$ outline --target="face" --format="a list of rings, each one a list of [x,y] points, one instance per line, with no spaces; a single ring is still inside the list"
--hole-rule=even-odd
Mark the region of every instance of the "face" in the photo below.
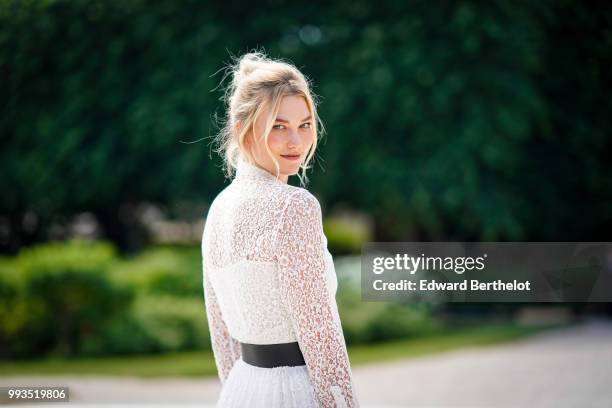
[[[292,95],[282,97],[278,114],[268,137],[268,145],[280,168],[280,180],[286,183],[289,176],[297,173],[314,141],[314,136],[312,126],[313,120],[305,100],[302,96]],[[256,136],[249,132],[246,137],[246,142],[252,153],[257,165],[276,176],[276,167],[265,147],[264,129],[265,123],[265,111],[258,119],[255,124]]]

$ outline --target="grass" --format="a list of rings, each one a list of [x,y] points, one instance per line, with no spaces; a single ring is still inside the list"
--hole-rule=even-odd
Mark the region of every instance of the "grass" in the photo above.
[[[501,323],[482,326],[467,327],[447,330],[442,333],[434,334],[416,338],[375,344],[352,346],[349,350],[350,359],[352,365],[415,357],[470,347],[479,347],[494,345],[527,337],[532,334],[567,326],[560,325],[521,326]]]
[[[197,377],[218,375],[211,351],[192,351],[144,356],[125,356],[94,358],[67,359],[53,358],[37,360],[0,362],[0,376],[15,375],[88,375],[154,377],[190,376]],[[468,347],[477,347],[496,344],[516,339],[559,326],[540,326],[522,327],[511,324],[493,324],[495,325],[478,326],[447,330],[443,333],[405,340],[366,345],[351,346],[348,350],[352,366],[401,358],[408,358]]]
[[[217,373],[212,353],[208,351],[189,351],[157,355],[137,356],[123,356],[70,359],[52,358],[29,361],[22,361],[0,362],[0,376],[13,375],[90,375],[113,376],[160,377],[185,376],[211,376]]]

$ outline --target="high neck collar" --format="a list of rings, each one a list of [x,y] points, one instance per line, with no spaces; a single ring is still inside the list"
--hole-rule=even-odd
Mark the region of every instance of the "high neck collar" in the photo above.
[[[285,182],[281,180],[276,178],[276,175],[271,173],[265,169],[258,166],[258,165],[249,163],[246,159],[240,158],[237,164],[236,171],[235,180],[256,180],[268,182],[272,182],[286,184]]]

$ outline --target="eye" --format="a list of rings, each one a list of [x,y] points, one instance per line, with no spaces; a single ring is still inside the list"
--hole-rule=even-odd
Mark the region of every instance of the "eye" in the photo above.
[[[305,122],[301,127],[307,128],[311,128],[311,122]],[[286,126],[282,125],[278,124],[280,125],[275,125],[271,128],[280,130],[280,129],[285,127]],[[309,126],[304,126],[307,125]]]

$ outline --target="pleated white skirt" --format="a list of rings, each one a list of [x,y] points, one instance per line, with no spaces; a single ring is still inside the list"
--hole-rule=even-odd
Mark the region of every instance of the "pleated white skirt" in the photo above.
[[[286,366],[270,368],[257,367],[245,362],[240,357],[231,369],[223,386],[216,407],[222,408],[319,408],[306,366]]]

